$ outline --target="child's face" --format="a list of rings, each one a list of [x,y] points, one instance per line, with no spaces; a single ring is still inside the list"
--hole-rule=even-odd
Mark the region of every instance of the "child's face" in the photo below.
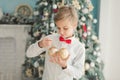
[[[67,19],[65,20],[61,20],[56,22],[57,27],[58,29],[58,33],[65,38],[68,38],[73,36],[74,32],[74,31],[76,27],[75,25],[72,25],[71,21]]]

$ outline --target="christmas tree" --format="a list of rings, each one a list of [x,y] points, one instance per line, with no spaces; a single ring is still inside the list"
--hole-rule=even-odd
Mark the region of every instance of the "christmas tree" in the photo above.
[[[83,77],[79,80],[104,80],[104,77],[102,72],[103,68],[103,61],[101,60],[100,53],[101,55],[100,44],[98,38],[94,29],[95,25],[97,22],[97,21],[92,14],[94,7],[92,4],[91,0],[37,0],[36,5],[36,6],[34,9],[34,15],[33,17],[35,22],[32,26],[31,30],[29,33],[31,36],[29,40],[28,39],[28,43],[27,47],[31,44],[35,42],[45,36],[51,34],[56,33],[56,27],[54,23],[54,16],[59,8],[65,5],[72,5],[77,9],[79,17],[79,22],[77,28],[76,34],[75,34],[77,39],[78,38],[81,43],[85,46],[86,52],[85,68],[85,72]],[[34,80],[40,80],[42,79],[42,75],[44,68],[44,61],[45,57],[44,56],[45,52],[42,53],[42,54],[36,57],[32,58],[27,58],[27,56],[25,62],[23,65],[23,74],[25,78],[23,79]]]

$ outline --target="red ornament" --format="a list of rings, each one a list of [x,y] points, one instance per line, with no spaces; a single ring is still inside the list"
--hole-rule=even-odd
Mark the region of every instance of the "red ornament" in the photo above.
[[[86,24],[83,24],[82,27],[84,32],[87,32],[87,28]]]
[[[59,9],[53,9],[53,11],[55,14],[58,10]]]

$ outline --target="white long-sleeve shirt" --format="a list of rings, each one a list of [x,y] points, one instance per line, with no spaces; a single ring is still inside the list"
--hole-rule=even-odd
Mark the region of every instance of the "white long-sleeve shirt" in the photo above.
[[[68,60],[67,61],[67,67],[66,69],[62,69],[61,66],[58,65],[58,64],[50,62],[50,57],[48,53],[48,49],[44,48],[40,48],[38,45],[38,41],[34,44],[33,44],[30,46],[29,47],[26,53],[26,56],[29,57],[33,57],[37,56],[42,52],[46,50],[45,59],[45,66],[43,75],[43,79],[41,80],[73,80],[73,78],[79,79],[83,74],[84,70],[85,53],[85,49],[79,41],[79,40],[74,37],[69,38],[72,40],[71,44],[68,44],[64,42],[60,42],[59,39],[60,35],[58,34],[54,34],[52,35],[46,36],[51,39],[52,39],[52,46],[54,46],[58,49],[63,48],[63,47],[67,49],[69,52],[70,56]]]

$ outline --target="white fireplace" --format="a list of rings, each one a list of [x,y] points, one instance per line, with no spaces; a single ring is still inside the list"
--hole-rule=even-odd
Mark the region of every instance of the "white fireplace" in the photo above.
[[[24,62],[25,58],[25,54],[26,42],[28,38],[29,37],[28,32],[29,31],[31,26],[29,25],[0,25],[0,80],[22,80],[21,77],[21,72],[22,74],[21,66]]]

